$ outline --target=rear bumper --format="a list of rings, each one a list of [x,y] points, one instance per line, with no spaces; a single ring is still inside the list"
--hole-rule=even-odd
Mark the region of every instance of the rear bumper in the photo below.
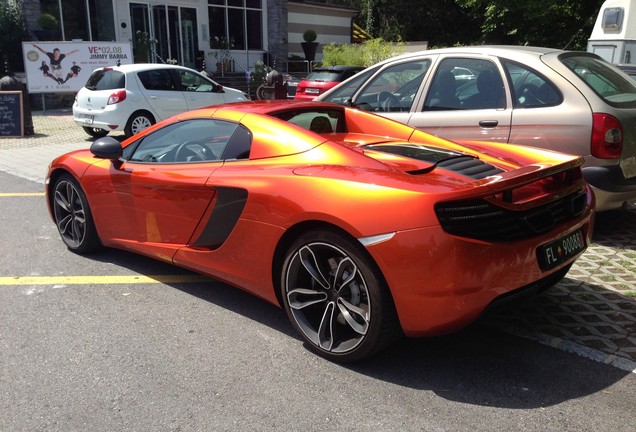
[[[452,332],[461,329],[476,319],[494,302],[503,297],[507,297],[520,290],[543,289],[556,281],[565,270],[582,252],[548,271],[542,271],[537,257],[539,248],[581,228],[588,246],[592,236],[594,212],[592,205],[594,201],[592,194],[588,192],[588,207],[584,214],[574,221],[562,224],[542,235],[517,241],[503,242],[487,242],[450,235],[437,226],[396,233],[391,240],[366,247],[383,271],[392,294],[403,331],[408,336],[427,336]]]
[[[636,203],[636,177],[631,179],[625,179],[619,166],[598,167],[591,167],[583,168],[583,175],[594,191],[596,198],[596,207],[597,211],[603,211],[621,208],[625,205],[630,205]]]
[[[115,111],[107,110],[89,110],[78,107],[74,104],[73,109],[73,120],[78,126],[85,127],[103,129],[109,131],[124,131],[127,116],[122,116],[121,110]]]

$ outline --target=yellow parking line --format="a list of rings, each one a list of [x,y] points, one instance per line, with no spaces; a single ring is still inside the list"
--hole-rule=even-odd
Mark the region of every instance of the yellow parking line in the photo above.
[[[192,283],[209,282],[212,280],[202,275],[152,275],[144,276],[138,275],[136,276],[32,276],[0,277],[0,286],[19,285],[76,285],[80,284],[85,285],[112,284],[138,284],[161,283]]]
[[[0,193],[0,197],[27,197],[36,196],[41,197],[39,196],[43,196],[46,194],[43,192],[40,192],[36,193]]]

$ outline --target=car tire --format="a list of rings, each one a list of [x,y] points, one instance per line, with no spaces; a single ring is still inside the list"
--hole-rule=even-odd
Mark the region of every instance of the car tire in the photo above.
[[[60,235],[68,249],[79,254],[85,254],[98,250],[101,246],[89,205],[85,195],[79,183],[69,174],[64,174],[57,178],[53,186],[51,199],[54,219]]]
[[[129,119],[125,127],[124,132],[126,137],[130,137],[155,124],[155,119],[150,113],[139,111],[132,114]]]
[[[286,254],[281,274],[281,294],[285,310],[295,329],[312,350],[328,360],[349,363],[367,358],[394,341],[401,333],[394,304],[384,277],[364,248],[355,241],[338,232],[327,230],[308,231],[294,241]]]
[[[105,136],[110,132],[101,128],[83,127],[84,131],[89,135],[92,137],[96,138],[100,138]]]

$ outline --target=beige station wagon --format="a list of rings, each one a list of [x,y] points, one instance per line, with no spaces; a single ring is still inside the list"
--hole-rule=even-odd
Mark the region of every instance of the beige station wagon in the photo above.
[[[387,60],[366,69],[322,95],[317,99],[356,107],[374,112],[451,140],[477,140],[526,145],[585,156],[584,175],[595,191],[598,211],[614,209],[636,202],[636,82],[595,54],[534,47],[476,46],[439,49],[407,54]]]

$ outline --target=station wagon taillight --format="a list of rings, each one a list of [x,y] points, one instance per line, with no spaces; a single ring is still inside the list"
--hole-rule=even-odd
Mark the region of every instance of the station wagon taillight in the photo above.
[[[110,95],[107,104],[108,105],[116,104],[121,102],[125,100],[126,98],[126,90],[120,89],[122,90],[118,90]]]
[[[592,156],[601,159],[613,159],[620,158],[622,152],[623,134],[621,123],[617,118],[609,114],[603,113],[593,113],[593,121],[591,151]]]

